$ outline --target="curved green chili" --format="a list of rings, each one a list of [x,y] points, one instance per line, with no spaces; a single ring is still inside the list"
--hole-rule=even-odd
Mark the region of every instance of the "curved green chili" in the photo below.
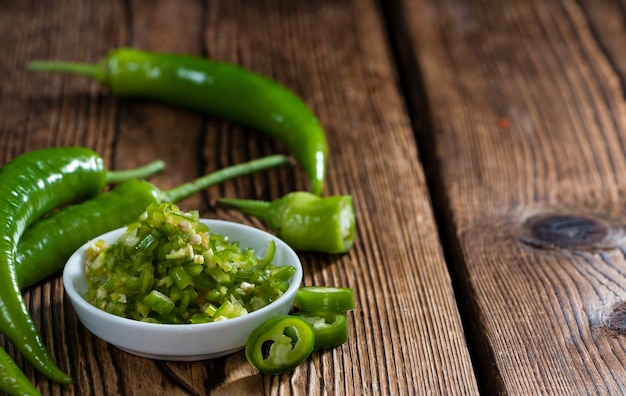
[[[101,191],[106,179],[102,159],[86,148],[73,147],[60,149],[47,149],[32,151],[17,157],[0,168],[0,200],[4,207],[0,215],[0,301],[0,332],[4,334],[36,368],[53,380],[67,384],[73,380],[56,366],[44,345],[22,297],[15,271],[15,261],[18,242],[24,231],[33,221],[55,208],[78,199],[96,195]]]
[[[163,163],[159,160],[144,167],[128,171],[107,171],[104,166],[104,160],[93,151],[82,147],[61,147],[36,150],[20,155],[0,168],[0,200],[4,206],[0,216],[0,233],[4,236],[0,240],[0,330],[20,351],[33,366],[50,378],[61,383],[68,383],[73,380],[56,366],[44,345],[22,297],[15,270],[15,262],[18,242],[26,228],[34,221],[48,212],[62,205],[93,196],[101,192],[107,182],[120,182],[130,178],[148,176],[163,168]]]
[[[122,97],[138,97],[152,99],[222,117],[256,128],[283,141],[294,154],[309,177],[312,192],[318,196],[322,193],[326,168],[327,144],[323,130],[317,118],[303,100],[287,88],[270,79],[235,65],[187,55],[178,54],[146,52],[128,48],[121,48],[111,52],[97,64],[45,61],[33,61],[26,66],[31,70],[63,72],[85,75],[96,79],[108,87],[113,94]]]
[[[355,217],[351,195],[334,196],[322,198],[307,192],[291,192],[276,200],[270,202],[266,201],[224,198],[218,199],[217,204],[227,207],[235,208],[248,215],[254,216],[260,219],[282,239],[294,249],[300,251],[313,251],[327,253],[343,253],[348,251],[353,245],[355,234]]]
[[[109,231],[126,225],[136,220],[151,203],[164,202],[178,202],[200,191],[231,179],[290,163],[289,158],[283,155],[274,155],[221,169],[204,176],[192,182],[181,185],[167,191],[162,191],[150,183],[139,180],[129,180],[104,193],[84,202],[59,210],[31,225],[22,236],[18,246],[15,270],[21,288],[27,287],[61,270],[72,253],[88,240]]]

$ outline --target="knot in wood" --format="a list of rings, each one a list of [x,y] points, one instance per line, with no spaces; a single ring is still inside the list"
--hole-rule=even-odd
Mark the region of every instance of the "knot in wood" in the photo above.
[[[543,216],[539,218],[531,219],[530,226],[530,230],[533,238],[546,243],[568,248],[571,247],[586,247],[593,246],[605,240],[609,234],[610,227],[600,220],[588,217],[571,215],[552,215],[548,216]]]

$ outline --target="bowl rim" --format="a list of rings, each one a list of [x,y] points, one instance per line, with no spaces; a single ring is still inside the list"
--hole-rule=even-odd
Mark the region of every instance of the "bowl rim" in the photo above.
[[[274,240],[277,244],[282,245],[287,249],[289,255],[293,255],[296,261],[285,265],[292,265],[296,270],[292,278],[289,282],[289,288],[277,299],[264,307],[241,316],[221,321],[195,324],[173,324],[144,322],[129,318],[122,317],[102,310],[89,303],[79,292],[74,285],[75,274],[80,273],[84,274],[84,270],[80,267],[84,262],[82,255],[89,244],[95,241],[119,234],[121,236],[127,227],[121,227],[90,239],[74,252],[67,261],[62,274],[63,286],[73,304],[77,304],[81,308],[97,316],[113,325],[120,325],[140,328],[147,331],[165,332],[172,331],[203,331],[236,325],[241,322],[245,322],[266,314],[274,310],[278,302],[283,300],[297,291],[302,281],[303,271],[301,260],[295,250],[278,237],[258,228],[241,223],[224,220],[200,218],[200,221],[208,225],[226,226],[242,228],[244,231],[256,233],[265,238]]]

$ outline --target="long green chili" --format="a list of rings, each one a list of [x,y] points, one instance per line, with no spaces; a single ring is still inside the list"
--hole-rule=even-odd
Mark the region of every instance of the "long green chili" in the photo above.
[[[19,156],[0,168],[0,200],[4,207],[0,215],[0,232],[3,236],[0,240],[0,332],[4,334],[36,368],[53,380],[64,383],[68,383],[73,380],[55,364],[44,345],[22,297],[14,267],[18,242],[26,228],[38,218],[55,208],[82,198],[96,195],[101,191],[106,179],[101,159],[90,150],[82,148],[75,147],[54,150],[50,149],[33,151]]]
[[[325,135],[319,121],[305,102],[292,91],[274,81],[236,65],[192,56],[179,54],[146,52],[128,48],[121,48],[111,52],[97,64],[89,64],[54,61],[35,61],[28,64],[27,68],[34,71],[51,71],[85,75],[96,79],[108,87],[113,94],[122,97],[135,97],[152,99],[225,118],[260,130],[283,141],[294,154],[309,177],[312,193],[322,195],[326,168],[327,146]]]
[[[66,384],[73,380],[57,367],[49,355],[32,320],[20,293],[15,273],[15,251],[17,242],[26,226],[40,216],[56,206],[92,196],[102,191],[106,183],[118,183],[135,178],[141,178],[150,176],[164,168],[163,161],[156,161],[136,169],[117,171],[107,171],[104,166],[104,161],[92,150],[79,147],[59,147],[36,150],[20,156],[0,168],[0,198],[6,206],[1,216],[4,237],[0,243],[0,331],[13,342],[16,346],[35,367],[52,379]],[[0,352],[0,389],[10,394],[31,395],[39,394],[3,348]]]
[[[156,162],[136,171],[109,172],[105,169],[103,159],[93,151],[82,147],[63,147],[36,150],[20,155],[0,168],[0,200],[3,204],[3,210],[0,214],[0,232],[3,236],[0,240],[0,332],[8,338],[34,367],[53,380],[63,383],[69,383],[73,380],[55,364],[44,345],[22,297],[15,270],[15,261],[18,242],[26,228],[37,219],[52,210],[65,204],[93,196],[101,192],[108,181],[120,181],[139,176],[148,176],[164,167],[162,162]]]

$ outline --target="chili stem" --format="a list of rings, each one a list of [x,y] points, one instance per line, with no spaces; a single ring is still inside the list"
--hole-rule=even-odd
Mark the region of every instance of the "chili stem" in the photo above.
[[[178,202],[193,195],[198,192],[231,179],[279,166],[288,164],[291,162],[288,156],[282,155],[272,155],[255,160],[221,169],[200,178],[192,182],[186,183],[166,191],[162,192],[161,202]]]
[[[161,171],[165,168],[165,163],[160,160],[156,160],[145,165],[137,168],[125,170],[107,171],[106,174],[106,180],[107,184],[115,184],[131,179],[143,179],[152,176],[157,173]]]
[[[74,62],[60,61],[33,61],[26,65],[26,69],[33,71],[47,71],[81,75],[97,79],[98,81],[102,81],[104,78],[104,71],[102,65],[98,63],[94,64],[90,64]]]
[[[217,204],[224,207],[235,208],[247,215],[256,217],[264,222],[268,222],[271,224],[275,223],[272,217],[271,204],[269,201],[245,199],[227,198],[218,198]]]

